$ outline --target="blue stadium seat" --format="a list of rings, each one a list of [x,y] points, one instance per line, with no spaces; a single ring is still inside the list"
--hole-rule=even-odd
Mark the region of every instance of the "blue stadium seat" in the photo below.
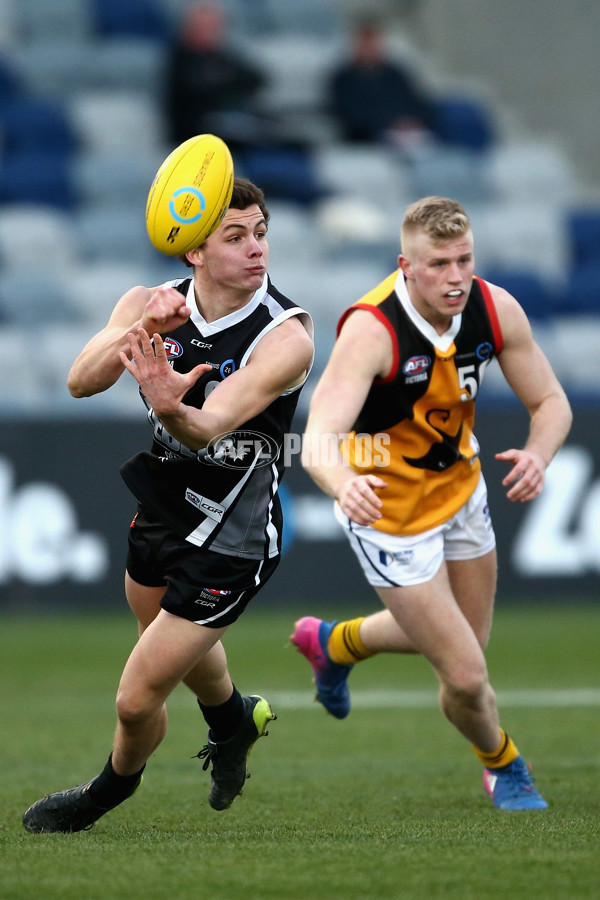
[[[301,148],[273,147],[247,149],[239,152],[234,160],[237,169],[238,162],[246,177],[260,185],[268,197],[291,200],[302,205],[310,205],[327,193],[318,182],[315,173],[314,161],[310,152]]]
[[[442,143],[475,151],[485,151],[495,142],[495,135],[490,112],[481,102],[462,97],[443,97],[434,100],[435,114],[435,133]]]
[[[572,211],[567,217],[566,226],[571,255],[572,265],[577,266],[585,265],[600,261],[600,209],[581,209]]]
[[[74,204],[74,196],[71,179],[69,155],[62,152],[45,152],[41,150],[28,150],[23,152],[7,156],[0,161],[0,203],[21,203],[50,205],[62,209],[72,209]]]
[[[0,110],[0,123],[4,152],[10,154],[26,151],[44,150],[50,152],[72,153],[77,147],[77,136],[65,108],[60,102],[32,96],[23,96],[14,99]]]
[[[523,269],[503,268],[489,268],[483,271],[482,276],[486,280],[503,288],[515,297],[527,313],[528,317],[539,321],[551,319],[556,313],[558,302],[557,294],[543,278],[536,272]]]
[[[116,37],[120,36],[150,38],[166,42],[172,36],[172,27],[170,18],[163,4],[157,0],[93,0],[93,11],[96,30],[99,35],[106,37]]]
[[[22,81],[16,70],[5,59],[0,59],[0,112],[8,105],[15,101],[21,94],[23,88]]]
[[[573,267],[569,274],[566,285],[559,304],[559,311],[565,315],[600,315],[600,259]]]

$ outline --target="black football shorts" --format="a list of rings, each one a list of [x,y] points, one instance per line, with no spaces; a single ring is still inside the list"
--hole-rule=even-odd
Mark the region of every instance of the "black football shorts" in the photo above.
[[[265,560],[247,559],[219,553],[198,547],[173,533],[146,509],[140,506],[129,530],[129,544],[126,568],[131,578],[139,584],[150,587],[168,587],[161,601],[161,607],[170,613],[208,627],[219,628],[233,623],[241,614],[249,602],[272,575],[279,563],[279,556]]]

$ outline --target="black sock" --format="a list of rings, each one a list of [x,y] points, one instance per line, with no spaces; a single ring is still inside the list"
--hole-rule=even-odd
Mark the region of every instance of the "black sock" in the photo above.
[[[232,695],[226,702],[217,706],[207,706],[198,701],[200,709],[211,732],[211,739],[217,742],[222,742],[227,740],[235,734],[241,723],[244,710],[242,696],[234,686]]]
[[[102,772],[96,779],[89,790],[90,797],[96,805],[102,809],[111,809],[118,805],[130,796],[139,782],[145,766],[138,772],[132,775],[122,776],[116,773],[112,766],[112,752]]]

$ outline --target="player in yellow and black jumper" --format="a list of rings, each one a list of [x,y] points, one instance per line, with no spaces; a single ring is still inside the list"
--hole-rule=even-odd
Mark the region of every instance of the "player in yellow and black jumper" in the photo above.
[[[495,695],[489,683],[484,653],[491,627],[497,567],[495,540],[473,427],[475,403],[486,367],[495,356],[507,381],[530,414],[530,430],[524,449],[508,449],[495,455],[511,466],[503,481],[510,501],[529,502],[541,492],[546,468],[566,438],[572,418],[568,401],[548,362],[535,341],[524,311],[511,294],[474,276],[473,238],[468,217],[457,202],[439,197],[427,197],[408,208],[402,225],[399,270],[350,308],[341,319],[336,345],[312,400],[303,453],[304,466],[319,486],[336,500],[335,510],[367,577],[387,609],[369,616],[335,624],[308,615],[297,622],[291,639],[313,665],[319,699],[331,714],[343,719],[351,709],[347,678],[354,663],[380,652],[422,653],[433,666],[440,684],[440,705],[448,720],[468,739],[484,768],[484,785],[497,808],[518,810],[546,808],[512,739],[500,727]],[[326,437],[341,440],[336,461],[321,453]]]

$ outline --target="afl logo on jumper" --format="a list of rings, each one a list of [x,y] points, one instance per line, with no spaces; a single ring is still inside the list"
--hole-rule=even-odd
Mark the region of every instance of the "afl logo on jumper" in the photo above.
[[[408,384],[427,380],[427,372],[431,365],[431,359],[426,355],[418,355],[410,358],[403,364],[402,371],[406,377],[404,382]]]
[[[166,353],[169,360],[175,359],[179,357],[183,354],[183,348],[181,344],[177,341],[170,337],[166,337],[163,341],[165,348]]]

